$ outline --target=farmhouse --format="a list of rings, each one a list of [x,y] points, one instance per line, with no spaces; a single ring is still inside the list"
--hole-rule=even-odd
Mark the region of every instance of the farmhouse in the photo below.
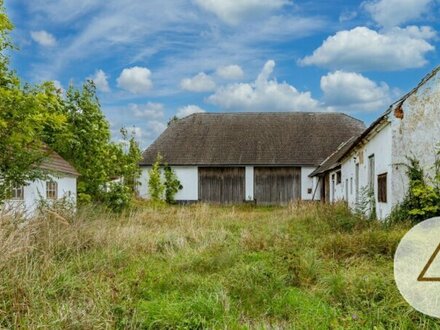
[[[395,206],[402,202],[407,192],[408,186],[407,170],[408,158],[417,159],[428,177],[432,178],[440,141],[440,66],[426,76],[415,88],[396,102],[366,130],[359,137],[349,139],[327,158],[309,177],[317,179],[321,191],[325,192],[326,196],[325,200],[331,202],[344,199],[353,208],[369,198],[371,199],[370,212],[374,207],[378,218],[383,219],[387,217]]]
[[[49,154],[39,167],[47,173],[47,177],[43,180],[38,179],[23,186],[13,188],[11,198],[4,203],[3,210],[24,214],[26,216],[33,216],[37,210],[38,206],[42,201],[46,201],[50,203],[60,199],[64,199],[73,204],[76,205],[77,181],[79,174],[72,165],[71,165],[58,154],[52,150],[48,150]]]
[[[291,113],[226,113],[194,114],[171,124],[159,138],[143,153],[142,170],[139,192],[141,197],[148,198],[148,172],[159,153],[175,171],[183,187],[176,197],[178,201],[184,202],[199,201],[215,203],[241,203],[245,201],[255,201],[259,204],[275,204],[286,203],[293,200],[320,200],[321,190],[316,188],[319,177],[308,177],[337,147],[349,139],[360,135],[366,128],[361,121],[340,113],[317,113],[293,112]]]

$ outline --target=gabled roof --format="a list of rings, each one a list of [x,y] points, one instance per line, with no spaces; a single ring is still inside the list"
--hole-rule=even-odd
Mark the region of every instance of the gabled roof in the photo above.
[[[296,112],[284,113],[264,113],[214,113],[194,114],[171,124],[165,131],[143,154],[141,165],[151,165],[155,160],[159,152],[167,163],[171,165],[203,165],[207,166],[224,165],[303,165],[317,166],[342,143],[355,135],[359,135],[365,128],[362,122],[347,115],[339,113]]]
[[[59,173],[66,174],[73,176],[81,176],[74,167],[57,153],[46,146],[44,146],[44,151],[47,152],[47,156],[42,162],[39,166],[41,169]]]

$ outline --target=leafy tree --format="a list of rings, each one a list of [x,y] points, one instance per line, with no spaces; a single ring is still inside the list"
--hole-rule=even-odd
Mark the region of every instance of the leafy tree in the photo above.
[[[53,84],[47,83],[39,86],[21,85],[18,77],[9,68],[9,60],[5,52],[12,47],[9,37],[9,33],[13,27],[4,11],[3,2],[0,0],[0,173],[1,177],[0,186],[0,204],[7,198],[11,187],[15,185],[24,185],[27,181],[43,177],[44,173],[37,167],[47,155],[43,143],[46,131],[59,129],[65,121],[65,117],[55,111],[60,105],[60,98]]]
[[[161,168],[161,164],[163,159],[161,155],[159,154],[158,153],[156,160],[151,169],[149,172],[149,179],[148,183],[150,199],[156,202],[163,200],[163,196],[165,189],[165,187],[162,181]]]
[[[121,133],[125,141],[127,141],[128,149],[126,153],[122,156],[123,162],[121,170],[121,175],[124,179],[125,185],[129,188],[132,193],[136,193],[136,189],[139,184],[138,180],[140,176],[141,172],[139,165],[139,163],[142,158],[142,154],[139,145],[134,136],[132,136],[128,139],[127,129],[121,129]]]

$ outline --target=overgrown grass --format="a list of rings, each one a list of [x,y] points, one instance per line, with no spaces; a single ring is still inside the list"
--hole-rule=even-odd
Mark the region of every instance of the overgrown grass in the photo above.
[[[149,329],[256,328],[337,329],[341,328],[364,329],[427,329],[440,328],[440,323],[417,312],[407,305],[399,294],[393,280],[393,254],[400,239],[410,227],[403,224],[386,228],[380,224],[356,218],[342,205],[298,204],[286,208],[212,207],[201,205],[182,207],[139,207],[137,211],[120,216],[94,209],[82,210],[67,223],[52,214],[22,226],[7,218],[0,221],[0,328],[64,328],[77,329],[108,328]]]

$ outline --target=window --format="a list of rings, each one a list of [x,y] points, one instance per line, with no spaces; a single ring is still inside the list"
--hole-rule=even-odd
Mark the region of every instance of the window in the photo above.
[[[350,180],[350,193],[352,196],[353,192],[353,177],[351,177]]]
[[[14,200],[23,200],[24,198],[24,187],[22,186],[14,186],[12,189],[11,194],[11,198]]]
[[[387,203],[387,173],[385,173],[378,176],[378,202],[383,203]]]
[[[47,199],[57,199],[58,197],[58,183],[54,181],[47,181],[46,184],[46,195]]]
[[[342,175],[341,171],[338,171],[336,174],[336,184],[341,184],[342,180]]]
[[[369,157],[369,180],[368,185],[370,189],[370,191],[373,191],[374,193],[374,188],[375,170],[375,158],[374,154],[370,156]]]

